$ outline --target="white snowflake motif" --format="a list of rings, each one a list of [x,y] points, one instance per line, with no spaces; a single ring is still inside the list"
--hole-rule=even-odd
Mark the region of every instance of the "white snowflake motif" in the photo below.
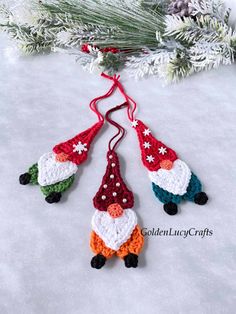
[[[155,159],[152,155],[148,155],[146,158],[146,159],[149,163],[154,162],[154,158]]]
[[[158,148],[159,154],[165,155],[167,153],[167,149],[166,148],[162,146],[163,147]]]
[[[143,146],[144,146],[145,149],[149,149],[151,146],[152,145],[148,142],[144,142]]]
[[[151,132],[150,129],[145,129],[143,132],[144,136],[146,136],[150,135]]]
[[[136,120],[132,121],[131,125],[132,123],[132,127],[136,128],[138,126],[138,122],[139,121]]]
[[[87,144],[85,142],[84,144],[80,141],[76,144],[78,145],[73,144],[74,150],[73,148],[73,152],[79,152],[77,153],[81,155],[83,151],[87,151],[87,147],[86,149]]]

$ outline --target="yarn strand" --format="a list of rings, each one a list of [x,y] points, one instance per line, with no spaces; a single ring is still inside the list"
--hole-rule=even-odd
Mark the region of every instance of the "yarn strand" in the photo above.
[[[113,81],[116,86],[117,86],[121,93],[124,97],[126,101],[127,105],[127,114],[130,121],[133,122],[134,120],[134,114],[136,110],[137,106],[136,102],[126,93],[124,88],[122,84],[120,83],[119,78],[120,80],[120,75],[117,76],[115,75],[112,77],[104,73],[101,73],[101,76],[108,79]]]
[[[107,111],[106,115],[105,116],[106,120],[112,125],[116,127],[118,131],[117,132],[110,140],[108,146],[110,151],[114,151],[117,146],[119,143],[123,138],[125,134],[125,129],[119,124],[110,118],[109,115],[113,112],[121,109],[128,106],[128,103],[126,102],[122,104],[114,107]],[[112,142],[118,137],[117,141],[114,144],[112,148]]]
[[[103,122],[104,120],[104,118],[100,111],[98,110],[97,106],[97,102],[103,99],[107,98],[111,96],[115,90],[115,89],[117,86],[116,81],[113,81],[113,84],[107,93],[101,96],[95,98],[90,102],[89,106],[92,111],[97,115],[99,122]]]

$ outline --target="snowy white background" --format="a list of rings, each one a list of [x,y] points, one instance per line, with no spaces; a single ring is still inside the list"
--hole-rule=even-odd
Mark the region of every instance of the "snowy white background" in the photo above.
[[[96,117],[88,110],[88,103],[92,98],[105,92],[110,86],[110,82],[82,71],[73,58],[63,55],[54,55],[12,59],[5,53],[9,42],[5,36],[0,36],[0,135],[1,143],[0,156],[1,162],[0,217],[0,314],[76,314],[81,313],[140,314],[235,314],[236,276],[235,268],[236,254],[235,242],[236,204],[235,140],[236,136],[236,65],[196,75],[176,85],[164,87],[154,78],[135,82],[122,73],[122,81],[130,95],[136,99],[139,107],[138,116],[151,127],[155,135],[177,151],[180,157],[186,161],[204,182],[204,187],[210,198],[209,203],[202,207],[189,203],[181,204],[181,213],[173,217],[167,216],[162,209],[162,205],[154,198],[146,171],[141,164],[136,136],[122,111],[114,114],[114,118],[123,124],[129,131],[118,150],[121,157],[123,175],[135,194],[136,206],[141,225],[148,228],[167,228],[188,229],[192,227],[199,229],[209,228],[213,230],[213,236],[202,239],[195,237],[184,239],[180,237],[146,237],[145,249],[140,256],[139,269],[127,269],[117,257],[109,261],[102,270],[94,270],[89,266],[92,254],[89,248],[90,222],[94,209],[91,201],[100,184],[106,165],[105,158],[108,140],[115,130],[107,126],[97,138],[89,159],[80,169],[74,187],[64,196],[61,203],[54,205],[46,204],[38,187],[22,186],[18,184],[18,175],[26,170],[41,154],[50,150],[56,144],[87,128],[96,121]],[[103,112],[122,101],[121,97],[117,94],[100,105]],[[236,1],[226,1],[234,7],[236,12]]]

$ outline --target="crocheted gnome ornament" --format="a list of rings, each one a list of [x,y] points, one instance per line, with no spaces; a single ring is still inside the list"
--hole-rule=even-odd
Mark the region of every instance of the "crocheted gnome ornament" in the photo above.
[[[134,211],[131,209],[134,204],[134,200],[133,193],[128,189],[121,176],[118,156],[114,150],[115,144],[113,148],[108,150],[107,157],[107,168],[100,187],[93,200],[94,206],[97,209],[92,218],[92,231],[90,241],[91,250],[96,254],[91,261],[91,266],[94,268],[99,269],[104,266],[105,262],[115,254],[119,257],[123,259],[126,267],[137,267],[138,263],[138,256],[143,246],[144,240],[141,230],[137,222],[137,217]],[[119,105],[116,110],[122,107]]]
[[[155,195],[164,205],[165,212],[170,215],[175,215],[178,211],[177,205],[183,200],[188,200],[193,201],[197,204],[202,205],[206,204],[208,199],[207,194],[203,192],[201,183],[195,174],[193,173],[185,162],[179,159],[175,151],[174,151],[152,136],[150,129],[142,122],[139,120],[134,120],[132,124],[136,131],[138,136],[140,146],[142,161],[144,165],[148,170],[149,177],[152,183],[152,187]]]
[[[42,193],[46,196],[45,200],[49,203],[56,203],[60,201],[62,193],[69,189],[72,184],[79,165],[87,159],[89,149],[92,141],[103,125],[103,120],[95,124],[90,128],[67,141],[56,145],[51,152],[46,153],[39,158],[38,162],[32,165],[29,169],[27,173],[22,174],[19,178],[20,184],[25,185],[29,183],[40,186]]]
[[[95,98],[90,102],[89,107],[97,116],[98,122],[88,129],[65,142],[59,144],[54,147],[52,152],[47,153],[40,157],[39,161],[29,168],[28,172],[23,174],[19,178],[20,184],[25,185],[29,183],[35,184],[39,184],[42,192],[46,196],[45,200],[49,203],[56,203],[60,201],[62,193],[66,191],[73,183],[75,174],[77,171],[77,166],[84,162],[87,158],[90,146],[92,141],[103,125],[104,123],[104,118],[97,108],[98,101],[110,97],[116,88],[119,79],[116,75],[111,80],[114,82],[108,92],[101,96]]]

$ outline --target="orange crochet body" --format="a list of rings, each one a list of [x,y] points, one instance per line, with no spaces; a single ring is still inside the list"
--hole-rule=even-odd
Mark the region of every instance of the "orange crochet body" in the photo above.
[[[93,231],[91,233],[90,242],[90,246],[92,250],[95,254],[101,254],[108,259],[112,257],[115,254],[121,258],[123,258],[130,253],[132,253],[137,255],[141,252],[144,242],[144,238],[141,232],[140,226],[136,224],[136,226],[132,233],[130,238],[123,244],[120,246],[119,250],[116,251],[107,247],[102,239]]]

